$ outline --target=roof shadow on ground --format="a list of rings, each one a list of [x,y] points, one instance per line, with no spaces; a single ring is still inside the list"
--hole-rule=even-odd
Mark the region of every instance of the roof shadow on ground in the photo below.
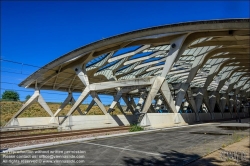
[[[123,159],[124,165],[129,166],[150,166],[156,166],[154,165],[161,166],[198,166],[196,165],[203,166],[210,166],[221,165],[221,163],[225,161],[221,160],[219,160],[215,158],[210,157],[212,158],[203,159],[199,160],[202,156],[195,154],[188,154],[182,153],[175,151],[170,151],[172,152],[160,153],[159,152],[159,156],[147,156],[143,157],[143,155],[141,158],[125,157]],[[248,165],[248,161],[243,161],[239,163],[244,166],[247,165]]]
[[[159,156],[147,156],[143,155],[146,157],[136,158],[124,157],[123,162],[124,160],[125,165],[130,166],[138,165],[142,166],[147,165],[152,165],[171,166],[179,166],[184,165],[192,161],[201,157],[202,156],[200,156],[196,154],[186,154],[175,151],[173,151],[169,152],[159,153]]]

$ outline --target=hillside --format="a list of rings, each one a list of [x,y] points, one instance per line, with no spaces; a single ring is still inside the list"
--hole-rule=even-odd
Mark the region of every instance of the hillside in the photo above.
[[[24,103],[24,102],[3,101],[2,101],[0,103],[0,126],[4,126],[11,118],[21,107]],[[37,103],[35,103],[31,105],[27,110],[23,111],[19,117],[49,117],[49,114]],[[87,115],[101,115],[103,114],[99,107],[95,105],[92,108],[88,113]],[[47,103],[53,113],[55,113],[58,108],[60,107],[61,103]],[[72,106],[73,105],[68,104],[59,114],[60,115],[66,115]],[[122,114],[118,108],[115,108],[115,110],[113,113],[113,115],[117,115]],[[88,105],[82,105],[84,104],[80,105],[80,108],[82,111],[84,113]],[[75,115],[79,115],[78,111],[76,111],[72,114]],[[106,106],[106,110],[108,110],[108,108],[110,107]]]

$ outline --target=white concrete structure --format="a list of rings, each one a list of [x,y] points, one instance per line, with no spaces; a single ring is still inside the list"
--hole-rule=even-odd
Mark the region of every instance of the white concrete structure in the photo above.
[[[17,124],[16,119],[22,112],[35,101],[38,101],[41,105],[51,116],[49,123],[57,123],[56,117],[69,101],[74,104],[62,122],[61,126],[74,126],[78,129],[81,124],[88,124],[84,128],[111,126],[115,126],[115,120],[109,115],[117,104],[123,115],[116,116],[124,123],[116,123],[127,125],[133,122],[154,126],[161,126],[160,121],[163,123],[180,124],[192,123],[198,121],[215,119],[232,118],[236,111],[238,117],[241,110],[247,111],[244,106],[249,95],[249,82],[250,78],[249,69],[250,65],[249,46],[250,19],[229,19],[227,20],[219,20],[192,22],[161,26],[131,32],[105,39],[79,48],[60,57],[41,68],[19,84],[21,87],[36,89],[34,94],[7,124],[7,126]],[[55,114],[52,113],[40,94],[41,90],[65,91],[70,93]],[[104,115],[100,118],[84,115],[82,111],[87,113],[96,102]],[[106,109],[101,101],[100,94],[114,96],[114,100],[110,105],[110,109]],[[127,116],[119,102],[122,98],[132,114],[128,119],[138,119],[125,121]],[[79,106],[90,95],[93,99],[86,110],[80,110]],[[81,93],[78,99],[74,100],[71,95],[76,92]],[[70,116],[77,110],[82,115],[78,117]],[[113,125],[103,125],[107,118],[111,121]],[[135,103],[133,98],[139,98],[139,102]],[[93,124],[99,118],[100,122]],[[169,113],[157,113],[166,111]]]

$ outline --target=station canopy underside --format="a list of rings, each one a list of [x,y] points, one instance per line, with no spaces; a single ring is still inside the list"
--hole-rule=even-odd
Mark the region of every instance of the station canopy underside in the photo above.
[[[108,85],[108,82],[119,82],[128,84],[130,83],[123,80],[134,80],[142,78],[149,79],[159,76],[164,76],[169,86],[170,90],[177,89],[179,84],[188,83],[191,88],[207,87],[207,91],[217,91],[220,93],[229,93],[238,88],[242,91],[249,92],[250,75],[249,44],[250,26],[249,19],[229,19],[227,20],[217,20],[192,22],[160,26],[131,32],[104,39],[82,47],[72,51],[58,58],[41,68],[18,85],[28,88],[37,88],[43,90],[53,90],[71,92],[82,92],[85,88],[87,84],[95,84],[106,82],[103,86]],[[113,87],[96,90],[101,94],[109,94],[113,95],[117,93],[117,87]],[[81,81],[81,75],[88,78]],[[139,90],[133,94],[139,95]],[[162,74],[167,71],[166,75]],[[87,83],[82,82],[87,80]],[[167,63],[172,61],[174,63]]]

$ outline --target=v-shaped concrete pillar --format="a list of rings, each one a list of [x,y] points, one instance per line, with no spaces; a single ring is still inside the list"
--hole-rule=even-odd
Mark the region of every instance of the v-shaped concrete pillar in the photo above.
[[[73,97],[72,93],[68,93],[68,96],[67,97],[61,105],[60,107],[54,114],[55,117],[66,107],[64,106],[68,106],[67,105],[70,101],[73,105],[75,102],[75,101]],[[78,106],[77,111],[78,111],[80,115],[84,115],[83,114],[80,108]]]
[[[90,94],[93,99],[98,106],[104,114],[105,116],[107,113],[106,108],[105,107],[100,100],[100,99],[97,93],[93,91],[91,92],[90,93]]]
[[[120,87],[120,89],[114,97],[114,99],[109,108],[108,113],[110,113],[118,103],[120,105],[119,102],[120,99],[124,93],[127,93],[138,88],[139,87],[125,87],[121,89]],[[125,103],[126,103],[128,102],[127,98],[124,98]],[[120,108],[118,108],[124,113],[123,110],[120,109],[122,107],[120,106]]]
[[[160,89],[160,91],[164,100],[167,105],[171,110],[171,112],[176,113],[177,113],[177,110],[176,110],[174,101],[172,97],[171,92],[168,85],[167,81],[165,80],[162,85]]]
[[[209,93],[210,94],[209,97],[209,104],[210,106],[209,107],[211,112],[212,118],[213,120],[214,118],[214,110],[218,95],[218,92],[214,91]]]
[[[148,110],[154,99],[160,88],[162,84],[165,79],[165,77],[156,77],[155,81],[154,82],[151,86],[151,88],[149,92],[145,102],[143,108],[141,112],[144,113],[146,113]]]
[[[200,121],[199,114],[196,106],[195,101],[193,97],[193,94],[191,89],[190,86],[187,90],[187,97],[186,98],[188,102],[190,105],[190,106],[195,113],[196,117],[196,121]]]
[[[134,109],[131,103],[131,100],[130,102],[127,95],[122,95],[122,99],[123,99],[127,106],[127,111],[128,109],[132,112],[133,116],[135,113]]]
[[[90,92],[90,90],[88,86],[87,86],[81,94],[75,103],[67,114],[67,116],[71,115],[80,105],[84,99],[86,99],[88,95]]]
[[[34,94],[30,97],[30,98],[18,111],[9,121],[5,126],[10,126],[12,121],[16,118],[31,105],[35,102],[38,102],[44,109],[52,118],[50,122],[53,123],[55,123],[55,119],[53,114],[49,107],[44,100],[41,94],[40,95],[40,90],[35,90]]]
[[[221,109],[222,116],[224,119],[224,114],[225,108],[227,101],[226,95],[228,95],[224,93],[220,95],[220,100],[219,104]]]

